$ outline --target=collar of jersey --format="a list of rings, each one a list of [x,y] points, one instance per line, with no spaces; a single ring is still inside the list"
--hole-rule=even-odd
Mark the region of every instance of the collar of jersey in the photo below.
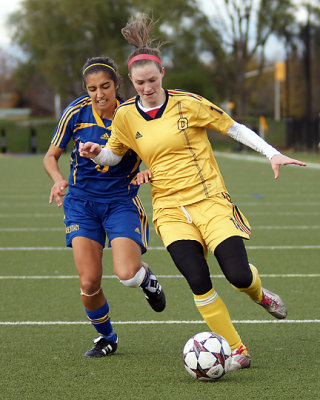
[[[92,104],[92,109],[93,115],[96,121],[97,125],[101,127],[106,128],[106,127],[100,116],[98,114]],[[117,100],[116,109],[120,104],[120,103],[118,99]]]
[[[147,121],[156,119],[161,118],[166,107],[168,102],[169,95],[167,90],[165,90],[166,97],[165,101],[161,107],[159,109],[155,117],[153,118],[142,110],[139,106],[139,102],[140,96],[138,95],[136,96],[135,103],[137,109],[141,116]]]

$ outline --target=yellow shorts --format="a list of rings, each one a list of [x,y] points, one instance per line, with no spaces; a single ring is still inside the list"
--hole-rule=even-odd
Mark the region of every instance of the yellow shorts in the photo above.
[[[159,209],[154,209],[153,221],[156,231],[163,241],[165,247],[178,240],[195,240],[199,242],[203,245],[206,256],[207,254],[207,247],[213,252],[218,245],[227,238],[234,236],[239,236],[249,240],[251,232],[250,226],[247,220],[237,207],[231,201],[228,193],[220,193],[210,198],[182,207],[178,207]]]

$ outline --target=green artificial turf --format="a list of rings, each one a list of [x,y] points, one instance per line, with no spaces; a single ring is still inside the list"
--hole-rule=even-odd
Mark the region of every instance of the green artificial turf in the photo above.
[[[182,361],[182,349],[186,341],[197,332],[208,330],[194,305],[192,295],[185,281],[178,272],[150,224],[150,248],[143,258],[157,274],[166,292],[167,308],[163,313],[153,313],[140,290],[123,287],[113,275],[110,249],[104,250],[104,270],[103,287],[110,305],[111,318],[119,338],[119,348],[115,355],[100,359],[87,359],[82,355],[91,347],[95,332],[86,319],[79,295],[79,282],[70,249],[65,249],[63,211],[48,203],[51,182],[42,169],[42,156],[33,156],[0,158],[0,291],[1,295],[0,310],[0,400],[51,399],[172,400],[220,399],[318,399],[320,391],[319,380],[319,322],[320,284],[319,263],[320,254],[319,167],[302,168],[290,166],[281,168],[279,181],[275,181],[268,163],[246,160],[244,155],[235,160],[218,154],[217,159],[232,199],[248,218],[252,227],[252,238],[246,244],[250,261],[259,269],[264,286],[280,294],[286,302],[288,309],[288,319],[279,322],[241,293],[232,288],[223,277],[213,256],[208,255],[215,288],[227,305],[236,327],[251,353],[253,366],[249,369],[229,373],[216,382],[199,382],[190,377],[185,370]],[[139,191],[150,221],[152,217],[150,187],[146,185]],[[67,173],[68,155],[63,155],[61,164]]]

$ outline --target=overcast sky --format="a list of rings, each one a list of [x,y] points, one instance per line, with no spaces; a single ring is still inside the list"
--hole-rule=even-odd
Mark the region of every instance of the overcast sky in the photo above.
[[[5,22],[7,18],[10,13],[15,11],[19,6],[21,2],[21,0],[0,0],[0,47],[7,47],[10,43],[10,38],[8,30],[5,26]]]
[[[5,23],[7,16],[18,8],[22,0],[0,0],[0,47],[4,48],[8,48],[10,44],[10,31],[6,28]],[[279,59],[279,57],[282,51],[282,48],[278,40],[270,40],[268,47],[268,54],[270,58],[275,58],[275,53]],[[206,13],[214,15],[215,11],[214,3],[218,4],[220,0],[198,0],[199,4],[202,4],[206,9]],[[301,21],[306,20],[306,12],[302,7],[298,14]],[[309,0],[309,2],[314,4],[318,4],[319,0]],[[302,0],[294,0],[297,4],[302,2]]]

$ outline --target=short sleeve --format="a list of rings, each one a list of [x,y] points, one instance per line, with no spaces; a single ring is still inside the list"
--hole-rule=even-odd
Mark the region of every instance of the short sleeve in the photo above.
[[[203,99],[199,106],[198,114],[197,119],[199,126],[215,130],[223,134],[226,134],[229,128],[233,125],[234,121],[231,117],[220,108],[207,100]]]
[[[112,132],[106,146],[110,148],[113,153],[122,156],[129,150],[129,147],[124,144],[120,139],[119,136],[121,137],[121,133],[119,129],[115,124],[112,124],[111,129]]]
[[[74,124],[74,111],[73,107],[68,106],[64,111],[59,121],[54,133],[52,137],[51,144],[61,148],[65,148],[72,137]]]

